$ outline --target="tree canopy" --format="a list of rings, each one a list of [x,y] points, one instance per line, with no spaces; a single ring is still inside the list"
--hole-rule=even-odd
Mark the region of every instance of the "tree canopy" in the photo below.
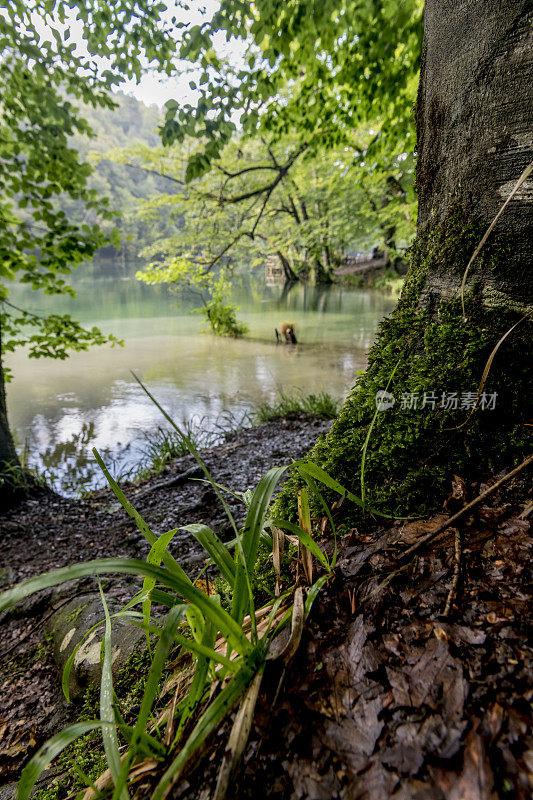
[[[199,93],[198,103],[168,100],[162,136],[166,151],[135,153],[149,170],[169,174],[182,187],[172,200],[159,196],[143,205],[142,221],[166,214],[180,221],[174,234],[158,237],[145,253],[159,262],[149,279],[171,281],[177,270],[183,280],[185,260],[208,271],[229,257],[234,264],[276,252],[288,279],[306,275],[317,281],[331,280],[337,254],[357,242],[379,240],[396,261],[398,240],[407,241],[414,228],[416,214],[413,190],[414,162],[414,113],[421,45],[423,4],[418,0],[330,0],[326,3],[272,2],[245,3],[223,0],[218,11],[203,25],[184,26],[178,53],[184,63],[204,71],[190,86]],[[219,57],[217,46],[221,31],[234,46],[236,56],[230,60]]]
[[[313,153],[294,137],[269,144],[263,137],[234,137],[210,173],[186,182],[185,176],[194,143],[188,142],[178,148],[138,147],[113,154],[116,159],[165,176],[178,190],[172,194],[156,194],[139,205],[139,218],[145,226],[154,220],[165,220],[170,235],[156,235],[143,254],[153,262],[144,276],[152,281],[175,283],[187,277],[186,263],[190,265],[190,274],[198,270],[208,273],[218,266],[228,264],[245,268],[261,263],[268,257],[277,257],[287,280],[329,281],[346,252],[356,247],[368,249],[377,243],[389,249],[392,260],[398,256],[397,247],[408,242],[413,232],[416,215],[413,193],[413,158],[390,161],[388,176],[363,169],[353,152],[347,148]]]
[[[208,170],[212,161],[217,159],[239,125],[245,134],[269,133],[278,137],[297,131],[309,146],[358,147],[357,134],[363,124],[374,123],[374,139],[359,149],[370,159],[414,149],[413,106],[416,94],[421,49],[423,0],[327,0],[302,3],[297,0],[260,0],[250,3],[239,0],[222,0],[219,9],[208,23],[186,27],[179,52],[180,58],[204,68],[198,84],[191,84],[202,93],[197,106],[175,100],[168,101],[163,142],[183,141],[187,136],[204,138],[204,148],[190,159],[187,178],[192,178]],[[229,39],[242,40],[246,46],[244,55],[235,64],[219,58],[214,42],[221,32]]]
[[[113,216],[108,201],[87,183],[92,170],[71,141],[77,135],[91,135],[91,129],[80,107],[116,107],[109,90],[126,77],[138,77],[144,64],[152,61],[168,72],[176,45],[160,19],[165,6],[145,1],[118,4],[31,0],[10,0],[0,14],[0,107],[0,286],[2,347],[4,351],[24,342],[30,344],[30,355],[65,357],[68,349],[78,349],[110,339],[95,329],[87,332],[67,316],[39,317],[9,304],[9,284],[16,279],[48,294],[73,292],[66,279],[72,267],[90,258],[108,238],[98,223]],[[85,207],[86,220],[71,220],[59,201],[66,198]],[[81,31],[84,47],[70,42],[71,25]]]

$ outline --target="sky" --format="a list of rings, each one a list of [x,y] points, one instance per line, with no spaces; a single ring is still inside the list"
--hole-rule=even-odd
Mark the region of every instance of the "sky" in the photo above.
[[[154,71],[146,73],[138,84],[135,80],[123,81],[118,90],[132,95],[146,104],[162,107],[168,99],[174,99],[195,105],[200,96],[199,92],[191,89],[188,82],[198,80],[203,69],[190,70],[171,78],[158,74]],[[185,9],[174,0],[165,0],[167,8],[163,18],[169,22],[173,16],[179,21],[195,25],[207,22],[219,6],[219,0],[191,0]],[[217,53],[222,57],[228,57],[234,62],[238,61],[244,49],[242,42],[231,41],[226,43],[225,35],[221,34],[214,42]],[[84,44],[80,24],[76,22],[73,15],[64,25],[57,23],[56,27],[60,30],[68,27],[70,31],[70,41],[76,43],[79,53],[86,55],[87,51]],[[43,38],[51,38],[51,33],[37,16],[33,21]]]

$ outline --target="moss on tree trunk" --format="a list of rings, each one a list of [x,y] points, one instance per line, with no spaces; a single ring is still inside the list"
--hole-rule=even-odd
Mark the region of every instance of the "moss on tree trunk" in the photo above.
[[[361,496],[363,481],[367,506],[395,514],[428,511],[438,506],[449,489],[452,474],[467,472],[472,476],[513,464],[523,458],[531,443],[532,404],[530,387],[533,358],[533,318],[522,319],[528,307],[515,301],[495,304],[495,292],[484,293],[488,276],[512,256],[512,240],[504,233],[491,239],[473,266],[466,298],[466,322],[463,318],[460,297],[446,299],[431,292],[427,276],[445,272],[452,284],[459,285],[468,260],[487,227],[487,220],[472,220],[458,202],[453,204],[445,219],[430,221],[412,246],[410,270],[398,305],[392,314],[382,321],[376,342],[370,352],[368,368],[352,390],[330,432],[319,440],[308,457],[352,491]],[[295,479],[289,482],[277,502],[277,513],[295,517]],[[471,408],[489,357],[502,336],[518,321],[522,320],[499,347],[474,413]],[[376,395],[387,388],[395,405],[377,412]],[[344,507],[347,519],[361,518],[361,510],[347,503]],[[375,415],[375,419],[366,451],[364,474],[362,479],[362,450]]]
[[[317,443],[309,457],[351,490],[361,495],[362,450],[376,411],[376,393],[388,386],[395,405],[377,413],[366,451],[364,482],[367,504],[394,514],[436,508],[449,488],[452,475],[466,471],[472,476],[518,461],[531,446],[531,405],[532,317],[525,318],[500,345],[484,388],[486,396],[495,395],[495,409],[460,408],[475,396],[489,357],[502,336],[533,307],[533,271],[531,267],[531,238],[533,231],[533,195],[530,182],[516,193],[468,274],[465,322],[459,292],[464,271],[479,241],[533,155],[531,128],[531,87],[533,83],[531,8],[527,0],[506,0],[498,5],[479,0],[426,0],[421,76],[416,111],[418,160],[417,183],[419,201],[418,234],[410,254],[410,268],[400,302],[391,316],[382,322],[376,343],[369,354],[369,366],[355,386],[328,435]],[[294,479],[279,498],[277,512],[295,516]],[[457,392],[458,409],[445,407],[452,392]],[[417,408],[408,408],[417,397]]]

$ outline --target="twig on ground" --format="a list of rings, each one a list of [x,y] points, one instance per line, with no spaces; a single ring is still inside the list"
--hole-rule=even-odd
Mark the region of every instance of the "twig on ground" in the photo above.
[[[461,569],[462,542],[460,528],[455,528],[455,543],[454,568],[452,582],[446,601],[445,607],[442,616],[446,617],[449,616],[454,600],[456,599]]]
[[[171,479],[159,482],[147,488],[136,494],[135,499],[137,500],[157,490],[164,489],[173,488],[182,484],[193,478],[201,477],[204,473],[199,466],[193,466]]]
[[[528,466],[533,463],[533,455],[530,455],[525,461],[511,471],[469,503],[464,506],[457,513],[453,515],[446,521],[420,539],[413,545],[401,554],[402,559],[408,557],[431,541],[452,525],[466,513],[478,505],[487,497]]]

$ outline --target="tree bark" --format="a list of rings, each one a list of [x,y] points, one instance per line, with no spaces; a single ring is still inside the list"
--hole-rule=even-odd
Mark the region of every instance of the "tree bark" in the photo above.
[[[6,464],[14,464],[18,466],[19,462],[12,436],[10,432],[8,423],[5,391],[4,376],[3,371],[0,366],[0,475],[3,466]]]
[[[0,511],[9,507],[20,497],[20,488],[14,480],[13,468],[20,467],[20,463],[18,458],[8,422],[4,372],[2,362],[2,329],[0,320]]]
[[[451,203],[459,198],[470,218],[481,217],[488,221],[493,219],[524,169],[533,158],[532,108],[533,104],[533,33],[531,3],[527,0],[507,0],[500,2],[480,0],[426,0],[423,56],[417,107],[417,135],[418,143],[417,184],[419,201],[418,216],[418,233],[447,214]],[[501,263],[494,272],[483,276],[483,293],[486,304],[501,303],[500,292],[522,304],[533,300],[533,271],[531,267],[531,245],[533,230],[532,184],[530,180],[510,203],[495,229],[512,236],[512,257]],[[455,296],[461,276],[431,269],[423,294],[434,293],[447,297]]]
[[[288,260],[282,252],[278,250],[276,253],[283,269],[286,283],[291,283],[295,282],[299,280],[299,276],[294,272]]]
[[[533,361],[533,284],[530,252],[532,228],[533,182],[529,179],[508,206],[470,269],[465,292],[465,319],[462,312],[461,283],[470,257],[533,155],[532,126],[533,49],[530,3],[525,0],[427,0],[420,87],[417,108],[419,218],[405,286],[395,312],[383,321],[366,370],[353,389],[327,437],[317,443],[309,457],[374,508],[393,514],[434,509],[440,505],[454,473],[475,477],[518,462],[531,448],[530,435],[533,412],[530,385],[530,366]],[[295,478],[280,495],[276,513],[296,517]],[[388,408],[377,409],[376,400],[378,392],[390,392]],[[342,512],[360,521],[360,509],[345,502]],[[482,376],[496,348],[485,383],[481,386]]]

